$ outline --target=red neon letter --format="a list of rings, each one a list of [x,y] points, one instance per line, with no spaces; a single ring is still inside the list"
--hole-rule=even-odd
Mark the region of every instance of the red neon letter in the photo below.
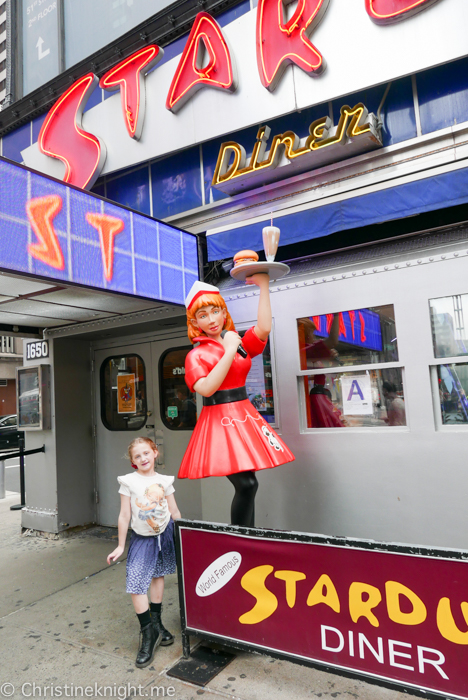
[[[295,64],[311,75],[316,76],[323,72],[325,68],[325,62],[322,56],[310,41],[308,36],[321,20],[329,4],[329,0],[298,0],[296,9],[289,21],[284,22],[284,6],[287,0],[259,0],[257,14],[256,40],[257,44],[257,63],[261,81],[264,87],[271,91],[275,89],[286,68],[290,64]]]
[[[365,0],[366,9],[370,17],[378,24],[389,24],[406,19],[413,15],[418,13],[439,1],[437,0]]]
[[[45,154],[60,160],[66,165],[64,181],[82,188],[91,188],[98,176],[104,164],[106,156],[105,145],[95,136],[83,130],[81,124],[83,110],[90,95],[96,86],[98,79],[94,74],[89,73],[75,83],[61,96],[48,113],[40,131],[38,141],[40,150]]]
[[[123,230],[124,226],[124,222],[120,219],[109,215],[96,213],[86,213],[86,219],[91,225],[98,230],[102,255],[105,279],[111,282],[113,275],[114,241],[115,236]]]
[[[62,208],[62,200],[60,196],[56,195],[52,195],[29,200],[26,204],[27,215],[39,242],[29,244],[28,249],[30,255],[56,269],[63,270],[65,266],[63,255],[58,239],[53,227],[52,221]]]
[[[208,86],[233,92],[237,86],[234,68],[227,43],[218,24],[207,12],[199,12],[196,18],[170,87],[166,103],[166,108],[174,113],[178,111],[193,94],[204,86]],[[208,57],[207,65],[203,66],[206,53]]]
[[[355,321],[355,311],[353,310],[348,312],[349,314],[350,321],[353,340],[355,339],[355,331],[354,327]]]
[[[163,55],[163,50],[154,44],[136,52],[106,73],[101,79],[99,84],[101,88],[112,91],[120,89],[122,109],[128,134],[134,139],[139,140],[142,130],[145,113],[145,82],[144,77],[159,61]]]
[[[365,328],[365,320],[361,312],[359,310],[358,314],[360,323],[360,339],[363,344],[366,341]]]

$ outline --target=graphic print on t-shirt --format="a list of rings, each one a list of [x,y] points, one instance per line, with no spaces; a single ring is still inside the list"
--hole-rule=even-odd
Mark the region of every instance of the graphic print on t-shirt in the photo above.
[[[138,518],[146,522],[151,527],[155,534],[159,534],[160,528],[157,522],[157,515],[161,513],[162,507],[162,502],[165,497],[164,487],[160,484],[154,483],[147,487],[144,492],[145,503],[140,501],[136,497],[135,504],[139,509]]]

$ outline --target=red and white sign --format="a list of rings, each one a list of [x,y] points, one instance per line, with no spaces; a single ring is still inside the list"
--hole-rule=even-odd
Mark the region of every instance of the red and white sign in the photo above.
[[[182,568],[179,574],[184,632],[235,643],[320,665],[354,672],[365,677],[437,693],[454,698],[468,699],[468,561],[457,560],[448,552],[436,556],[375,543],[357,542],[344,546],[332,538],[261,530],[257,536],[239,535],[236,528],[199,523],[182,522],[177,525]]]
[[[196,17],[182,55],[155,67],[162,55],[162,49],[154,45],[142,48],[107,72],[99,83],[104,90],[120,90],[120,101],[117,95],[98,104],[83,115],[83,108],[98,80],[92,73],[75,82],[51,109],[41,131],[38,144],[25,149],[22,154],[27,165],[82,187],[91,187],[100,172],[111,172],[197,144],[317,104],[444,63],[467,54],[465,27],[468,23],[468,3],[464,0],[301,0],[293,7],[284,0],[259,0],[258,7],[222,28],[207,12],[200,12]]]

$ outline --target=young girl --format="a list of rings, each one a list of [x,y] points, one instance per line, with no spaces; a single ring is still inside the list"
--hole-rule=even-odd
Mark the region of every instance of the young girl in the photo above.
[[[179,478],[200,478],[210,476],[227,476],[235,489],[231,510],[231,523],[254,527],[254,500],[258,486],[255,471],[280,465],[295,460],[294,456],[257,411],[247,397],[245,381],[251,366],[251,358],[262,353],[271,329],[272,320],[269,296],[269,278],[267,274],[256,274],[245,281],[260,288],[257,324],[246,332],[242,340],[235,330],[234,324],[218,288],[205,283],[195,282],[186,300],[188,333],[190,340],[198,345],[187,355],[185,379],[189,389],[202,395],[204,405],[179,470]],[[237,350],[241,343],[248,356],[244,358]]]
[[[141,626],[140,646],[136,660],[136,667],[142,668],[150,664],[158,645],[171,645],[175,638],[164,626],[161,620],[162,600],[164,588],[164,575],[174,573],[176,568],[173,534],[174,520],[181,517],[174,497],[173,476],[159,475],[153,467],[159,454],[155,442],[145,437],[138,437],[131,442],[128,449],[128,456],[136,472],[118,477],[121,508],[118,520],[118,531],[119,545],[107,558],[107,563],[115,562],[123,553],[130,520],[133,531],[127,556],[127,592],[131,594],[133,605]],[[150,588],[150,610],[148,604],[147,589]]]

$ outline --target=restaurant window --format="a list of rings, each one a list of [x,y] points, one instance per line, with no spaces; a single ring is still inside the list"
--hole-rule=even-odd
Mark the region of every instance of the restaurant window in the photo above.
[[[301,374],[299,381],[305,428],[352,428],[407,426],[403,381],[403,370],[399,361],[397,334],[393,304],[376,307],[355,309],[332,314],[310,316],[297,319]]]
[[[100,374],[101,408],[101,418],[104,425],[108,430],[117,431],[134,431],[139,430],[145,425],[147,413],[147,394],[145,364],[141,357],[137,355],[120,355],[107,358],[101,365]]]
[[[197,418],[196,393],[190,391],[185,382],[185,358],[192,348],[192,347],[173,348],[167,351],[161,356],[159,368],[161,412],[162,421],[170,430],[193,430],[196,424]]]
[[[468,425],[468,363],[464,360],[468,355],[468,331],[465,326],[465,316],[468,323],[468,294],[463,294],[438,298],[429,300],[431,319],[433,346],[435,358],[460,358],[460,360],[447,363],[442,362],[431,368],[433,386],[436,409],[436,423],[442,425]]]

